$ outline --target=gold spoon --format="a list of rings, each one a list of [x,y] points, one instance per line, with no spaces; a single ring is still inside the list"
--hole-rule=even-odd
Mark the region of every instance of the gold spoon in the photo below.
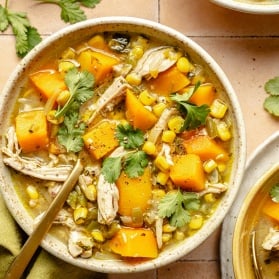
[[[17,279],[21,277],[24,271],[31,259],[41,242],[44,236],[50,228],[54,219],[62,207],[68,196],[73,187],[77,181],[80,174],[83,168],[80,160],[78,160],[70,175],[64,183],[61,189],[55,198],[52,202],[39,223],[34,230],[25,243],[17,257],[16,257],[6,273],[5,279]]]
[[[263,279],[262,275],[261,274],[257,258],[256,253],[256,243],[255,245],[256,232],[254,231],[252,231],[251,236],[251,252],[252,260],[254,268],[255,275],[257,279]]]

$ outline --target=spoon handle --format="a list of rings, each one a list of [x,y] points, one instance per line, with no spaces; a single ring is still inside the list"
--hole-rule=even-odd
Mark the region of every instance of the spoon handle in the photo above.
[[[64,183],[61,189],[55,198],[52,202],[39,223],[34,230],[25,243],[20,252],[14,260],[8,270],[6,274],[5,279],[17,279],[21,277],[24,271],[31,259],[41,242],[44,236],[50,228],[52,224],[54,219],[62,207],[68,196],[73,187],[77,181],[80,174],[83,168],[80,160],[78,160],[70,175]]]

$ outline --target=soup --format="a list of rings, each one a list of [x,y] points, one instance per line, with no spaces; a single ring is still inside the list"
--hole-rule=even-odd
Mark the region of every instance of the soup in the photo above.
[[[23,203],[33,217],[38,220],[67,178],[78,158],[82,161],[84,169],[63,208],[57,216],[51,232],[65,242],[72,257],[118,258],[122,259],[139,258],[155,258],[166,247],[186,239],[197,232],[214,212],[227,187],[233,160],[232,156],[233,124],[229,107],[205,70],[181,50],[140,34],[107,32],[94,35],[86,41],[68,47],[55,58],[51,58],[32,73],[22,90],[15,106],[6,135],[6,145],[3,149],[4,163],[10,167],[15,187]]]

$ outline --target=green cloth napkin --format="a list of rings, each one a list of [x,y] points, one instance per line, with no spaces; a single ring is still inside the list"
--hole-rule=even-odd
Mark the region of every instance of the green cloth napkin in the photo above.
[[[106,274],[92,272],[71,265],[51,255],[42,249],[40,248],[32,265],[27,270],[23,277],[29,279],[63,279],[67,278],[74,279],[103,279],[108,278]],[[4,278],[6,272],[9,266],[15,257],[20,251],[22,244],[26,238],[26,236],[13,219],[5,205],[2,195],[0,193],[0,279]]]

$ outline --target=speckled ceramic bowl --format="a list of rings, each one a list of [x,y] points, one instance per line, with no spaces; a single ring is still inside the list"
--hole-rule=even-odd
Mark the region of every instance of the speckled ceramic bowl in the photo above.
[[[44,61],[48,60],[48,55],[54,55],[61,52],[67,46],[89,38],[95,33],[107,31],[125,31],[136,32],[157,38],[169,44],[176,45],[187,51],[194,61],[203,66],[210,75],[218,91],[222,92],[222,97],[228,104],[232,115],[233,125],[233,155],[234,159],[232,167],[228,190],[224,195],[216,211],[213,215],[196,234],[175,246],[170,247],[166,249],[155,259],[132,264],[123,261],[88,259],[73,259],[69,254],[66,246],[53,236],[48,234],[42,243],[42,246],[51,253],[69,263],[91,270],[109,273],[123,273],[136,272],[154,269],[172,262],[180,258],[193,250],[212,234],[221,223],[237,194],[244,170],[246,149],[246,142],[243,118],[237,98],[231,85],[223,71],[210,56],[199,46],[190,39],[175,30],[151,21],[141,19],[125,17],[108,17],[90,20],[74,25],[68,27],[54,34],[45,40],[31,51],[19,64],[8,81],[1,96],[0,115],[1,121],[0,126],[0,130],[3,135],[9,123],[9,118],[20,88],[24,83],[29,73],[36,68]],[[33,220],[19,200],[12,185],[9,169],[0,161],[0,171],[2,183],[0,187],[9,209],[16,220],[23,229],[30,235],[33,225]]]
[[[256,277],[253,266],[254,266],[251,252],[252,232],[256,232],[255,240],[256,248],[260,246],[265,236],[268,232],[268,228],[257,227],[262,214],[262,209],[264,204],[269,196],[269,192],[272,186],[279,182],[279,164],[276,164],[264,173],[248,193],[239,212],[240,212],[236,222],[233,237],[233,266],[235,277],[235,279],[256,279]],[[270,264],[260,264],[260,260],[258,259],[259,268],[262,270],[263,278],[275,278],[277,277],[268,273]],[[256,250],[256,254],[259,255],[259,250]]]
[[[258,1],[248,0],[211,0],[211,2],[230,9],[242,12],[254,14],[275,14],[279,13],[279,1],[275,0]]]

